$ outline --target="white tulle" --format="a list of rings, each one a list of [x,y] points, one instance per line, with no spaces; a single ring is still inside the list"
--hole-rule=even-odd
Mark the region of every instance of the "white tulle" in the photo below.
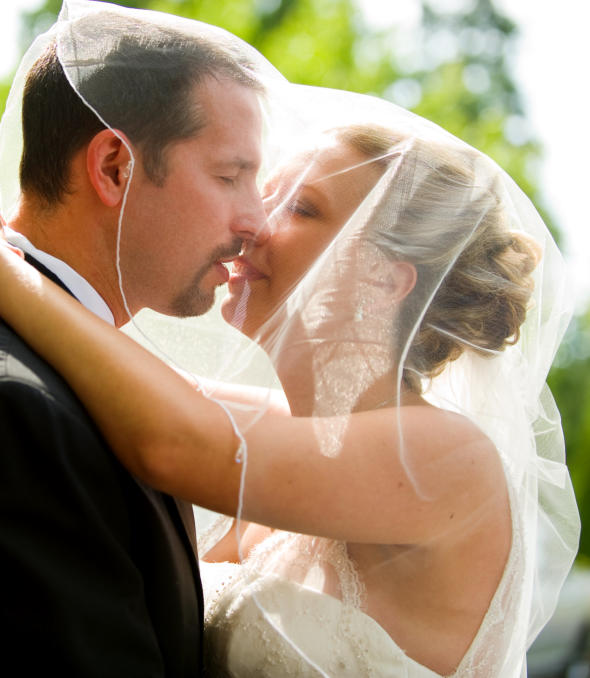
[[[231,57],[246,55],[253,77],[267,88],[261,102],[265,116],[265,153],[260,185],[296,160],[298,168],[268,214],[277,233],[311,175],[316,186],[334,176],[323,168],[323,154],[336,131],[357,126],[387,130],[390,141],[384,153],[340,169],[341,175],[372,163],[383,163],[381,174],[327,246],[284,294],[276,308],[252,335],[258,347],[220,320],[218,305],[205,317],[174,322],[145,310],[126,329],[183,369],[222,381],[273,388],[293,377],[284,366],[294,356],[304,356],[291,371],[308,377],[307,416],[317,417],[317,443],[322,455],[333,458],[342,454],[347,422],[326,428],[321,422],[332,415],[354,416],[356,404],[372,385],[392,373],[392,401],[399,402],[410,387],[433,406],[462,415],[493,443],[504,471],[512,517],[512,544],[506,566],[476,635],[454,674],[457,678],[518,678],[524,675],[526,650],[550,617],[577,550],[580,523],[568,471],[559,414],[545,380],[572,312],[566,267],[550,233],[528,198],[495,162],[432,123],[379,98],[288,83],[257,51],[223,30],[195,21],[85,0],[66,0],[59,21],[31,46],[17,72],[0,127],[0,211],[8,219],[19,200],[18,167],[22,146],[20,127],[21,102],[26,72],[53,39],[68,79],[84,101],[109,126],[105,102],[79,92],[104,65],[106,56],[128,34],[140,41],[157,27],[176,32],[186,41],[213,36]],[[260,544],[242,564],[203,564],[209,661],[213,676],[389,676],[397,678],[435,678],[437,674],[409,656],[364,608],[367,583],[349,555],[350,544],[319,537],[279,532]],[[435,321],[428,320],[456,267],[467,267],[466,278],[489,291],[489,297],[522,292],[527,299],[518,342],[493,349],[474,338],[468,323],[447,327],[445,313]],[[507,279],[505,272],[482,263],[464,265],[461,258],[485,233],[489,221],[504,233],[532,240],[541,255],[530,277]],[[383,298],[384,276],[399,263],[409,263],[418,271],[416,284],[405,299]],[[463,350],[431,374],[426,357],[418,352],[421,337],[429,332],[442,342],[451,339]],[[431,499],[412,471],[415,460],[401,430],[390,452],[401,460],[405,480],[426,503]],[[223,518],[200,535],[201,556],[228,530],[230,524]],[[241,320],[246,319],[257,294],[246,291],[235,306]],[[246,514],[254,499],[248,491],[251,477],[246,469],[240,491]],[[469,307],[470,295],[458,295],[449,311]],[[389,565],[391,543],[385,546],[374,568]],[[488,334],[503,322],[499,311],[493,311]],[[252,408],[251,422],[259,418],[269,400]],[[389,408],[392,426],[399,423],[399,408]],[[120,230],[126,229],[125,210],[120,210]],[[125,271],[120,271],[121,292],[125,298]]]

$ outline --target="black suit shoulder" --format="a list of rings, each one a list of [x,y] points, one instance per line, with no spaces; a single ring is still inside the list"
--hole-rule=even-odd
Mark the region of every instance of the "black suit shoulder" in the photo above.
[[[198,676],[199,672],[200,610],[193,565],[171,516],[167,498],[138,484],[122,467],[105,442],[83,406],[64,380],[7,325],[0,322],[0,560],[4,569],[0,581],[0,637],[3,641],[3,669],[19,669],[19,675],[32,675],[52,667],[64,675],[124,677],[145,676]]]
[[[93,429],[94,434],[99,435],[93,423],[82,404],[61,376],[45,361],[17,334],[10,327],[0,320],[0,388],[8,388],[10,384],[34,391],[54,402],[56,406],[61,406],[67,409],[72,415],[80,418],[81,422]]]

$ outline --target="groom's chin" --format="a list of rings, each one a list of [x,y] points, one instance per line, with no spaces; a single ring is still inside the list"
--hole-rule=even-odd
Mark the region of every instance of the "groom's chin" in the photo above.
[[[206,313],[213,307],[215,300],[215,290],[205,291],[201,289],[195,289],[192,293],[179,296],[171,303],[169,310],[166,314],[178,318],[187,318],[200,316]]]

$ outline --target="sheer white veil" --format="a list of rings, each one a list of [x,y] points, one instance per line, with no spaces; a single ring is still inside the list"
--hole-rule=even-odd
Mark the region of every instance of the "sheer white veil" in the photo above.
[[[51,39],[57,39],[59,58],[71,84],[107,127],[111,125],[109,96],[86,87],[124,37],[153,31],[176,32],[186,41],[213,38],[235,66],[264,86],[265,156],[260,180],[276,250],[246,248],[247,264],[264,276],[237,275],[226,301],[223,289],[212,311],[199,318],[172,320],[148,311],[140,313],[127,330],[178,368],[207,379],[201,388],[216,398],[215,380],[262,387],[249,421],[256,421],[282,384],[294,413],[313,417],[318,455],[334,459],[345,453],[348,417],[358,410],[382,409],[389,415],[404,478],[392,478],[392,497],[403,480],[424,503],[433,502],[433,489],[424,479],[397,406],[408,393],[470,421],[494,444],[504,472],[505,485],[490,495],[490,507],[502,492],[509,497],[512,541],[500,579],[456,676],[524,676],[525,652],[552,613],[578,547],[579,518],[566,463],[561,421],[545,379],[572,313],[565,264],[548,229],[523,191],[490,159],[432,123],[376,97],[287,83],[258,52],[225,31],[190,20],[81,0],[66,0],[58,22],[32,45],[19,68],[0,128],[0,193],[2,214],[9,216],[19,197],[18,166],[21,151],[20,104],[26,74]],[[373,572],[393,577],[401,544],[385,544],[366,568],[358,564],[347,541],[330,536],[277,532],[254,550],[244,566],[244,582],[281,580],[340,602],[331,612],[340,644],[349,644],[358,675],[380,675],[356,615],[372,616],[369,600]],[[332,662],[335,653],[316,653],[307,633],[271,605],[263,587],[253,586],[255,602],[273,630],[300,658],[312,675],[341,675]],[[459,540],[490,518],[486,504],[475,517],[447,528]],[[243,470],[240,505],[246,516],[254,499],[249,492],[248,449],[239,451]],[[283,246],[291,256],[281,260],[280,241],[289,228],[300,228],[305,246],[294,240]],[[203,528],[200,535],[203,553],[214,535]],[[276,294],[261,292],[267,280],[276,281]],[[414,675],[403,661],[396,676]],[[218,600],[228,619],[231,603]],[[127,227],[123,208],[119,228]],[[119,279],[125,293],[125,270]],[[440,485],[447,481],[442,467]]]
[[[553,612],[564,579],[576,554],[579,535],[579,517],[567,468],[560,417],[545,379],[572,313],[566,267],[550,233],[529,200],[505,172],[490,159],[429,122],[373,97],[295,86],[290,100],[300,102],[296,119],[305,119],[305,131],[317,141],[287,188],[272,190],[270,218],[279,232],[298,196],[306,207],[307,185],[327,183],[334,169],[322,161],[334,140],[364,150],[365,160],[357,158],[335,172],[351,175],[348,191],[360,182],[355,173],[366,164],[381,164],[381,176],[323,252],[257,334],[287,390],[297,369],[312,364],[304,374],[312,383],[309,415],[318,417],[316,432],[320,453],[330,457],[345,453],[346,422],[325,424],[324,416],[350,414],[397,360],[395,399],[401,401],[406,390],[421,392],[427,402],[470,419],[494,443],[504,468],[512,515],[512,546],[502,577],[478,631],[454,676],[517,676],[525,672],[525,652]],[[269,544],[253,561],[259,572],[267,568],[340,597],[347,607],[367,609],[365,584],[348,547],[345,556],[331,543],[295,536],[290,544]],[[400,458],[408,480],[426,503],[436,494],[419,473],[396,408],[389,410],[398,430]],[[387,287],[387,264],[410,261],[418,272],[414,288],[398,303],[394,285],[386,302],[382,290]],[[384,571],[400,554],[385,548],[371,567]],[[388,140],[389,148],[380,150],[369,132]],[[452,532],[472,529],[465,525],[448,529]],[[330,572],[339,580],[335,594]],[[323,561],[322,576],[315,571]]]

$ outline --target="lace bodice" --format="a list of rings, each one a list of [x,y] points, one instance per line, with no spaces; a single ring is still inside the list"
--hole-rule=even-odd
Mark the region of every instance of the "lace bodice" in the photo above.
[[[408,659],[387,634],[373,619],[354,607],[343,610],[343,603],[339,600],[278,576],[270,574],[259,577],[236,564],[206,564],[202,574],[206,591],[207,666],[210,676],[254,678],[337,676],[343,678],[370,676],[425,678],[439,678],[437,674]],[[283,638],[283,633],[301,650],[297,651]]]
[[[209,675],[235,678],[296,676],[313,678],[317,676],[407,678],[441,678],[438,674],[408,657],[379,624],[362,610],[363,591],[344,544],[335,541],[285,533],[278,533],[261,543],[244,564],[202,562],[202,575],[205,597],[206,652]],[[522,578],[522,554],[519,529],[515,526],[512,549],[503,577],[474,641],[452,678],[513,678],[520,675],[522,660],[507,660],[502,651],[507,637],[515,631],[510,621],[515,618]],[[336,590],[330,580],[330,571],[337,577],[337,597],[320,591],[320,582],[326,589]],[[290,567],[288,578],[277,565],[288,556]],[[306,574],[306,581],[297,581],[297,560]]]

